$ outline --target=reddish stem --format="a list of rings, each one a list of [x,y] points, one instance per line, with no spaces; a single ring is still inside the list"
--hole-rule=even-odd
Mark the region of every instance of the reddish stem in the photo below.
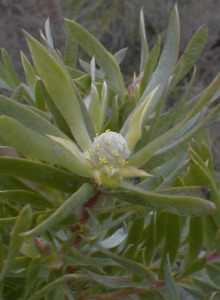
[[[88,201],[79,212],[78,215],[78,219],[79,217],[80,224],[77,224],[71,227],[71,232],[76,234],[76,235],[72,241],[72,245],[73,247],[77,247],[79,244],[82,238],[80,235],[80,232],[82,228],[83,225],[84,227],[89,218],[89,214],[87,210],[89,208],[91,208],[95,206],[99,199],[102,193],[101,191],[98,191],[95,195],[88,200]]]

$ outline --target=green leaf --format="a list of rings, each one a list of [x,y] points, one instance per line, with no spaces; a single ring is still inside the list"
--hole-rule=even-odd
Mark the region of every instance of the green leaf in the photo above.
[[[99,283],[99,288],[100,286],[100,284],[106,287],[114,288],[118,289],[127,288],[139,288],[148,290],[149,288],[148,282],[147,281],[143,282],[135,282],[130,280],[130,277],[126,276],[113,276],[101,275],[93,272],[87,271],[85,272],[90,276],[90,280],[94,280],[94,281]]]
[[[114,56],[118,64],[120,64],[122,62],[126,55],[128,48],[124,48],[122,49],[121,49],[114,54]]]
[[[171,266],[170,265],[169,256],[167,255],[165,262],[165,267],[164,265],[165,273],[165,278],[167,295],[167,299],[172,300],[180,300],[180,298],[178,294],[177,289],[175,282],[173,278]]]
[[[14,158],[6,157],[0,157],[0,168],[2,174],[9,175],[21,178],[25,178],[37,183],[54,188],[55,189],[65,192],[70,193],[74,192],[79,186],[80,182],[78,179],[71,174],[47,164],[42,163],[25,159]]]
[[[132,116],[129,121],[125,138],[128,144],[128,148],[131,149],[133,148],[141,137],[142,133],[143,124],[147,114],[148,116],[149,114],[149,108],[151,105],[151,103],[156,101],[156,100],[160,95],[159,91],[158,93],[159,87],[156,87],[148,96],[143,102]]]
[[[100,132],[101,128],[101,118],[103,117],[101,114],[101,101],[99,93],[94,83],[93,85],[92,83],[90,93],[86,96],[85,100],[84,100],[88,110],[96,132]]]
[[[37,257],[33,259],[32,260],[28,267],[27,272],[25,291],[25,300],[28,295],[30,296],[33,292],[33,291],[37,284],[39,279],[39,275],[41,268],[41,264],[42,262],[40,257]]]
[[[180,31],[179,24],[179,19],[177,7],[176,5],[175,7],[171,14],[168,26],[166,39],[165,42],[163,50],[156,69],[149,84],[146,89],[143,95],[139,101],[139,106],[151,91],[156,88],[159,84],[162,86],[167,83],[175,65],[178,56],[179,48]]]
[[[176,85],[176,84],[183,79],[194,65],[196,62],[204,47],[206,40],[208,32],[207,27],[207,25],[202,25],[196,32],[193,36],[187,47],[176,65],[173,71],[173,73],[174,77],[173,77],[169,86],[171,92]]]
[[[71,150],[71,152],[65,149],[65,148],[48,137],[42,135],[31,130],[27,128],[19,122],[11,118],[2,116],[0,119],[0,134],[8,144],[9,144],[25,155],[34,159],[36,159],[49,162],[49,163],[61,166],[70,170],[73,172],[83,176],[91,176],[91,170],[88,169],[86,160],[85,159],[79,150],[77,150],[76,146],[74,147],[75,151],[75,156]]]
[[[48,17],[45,23],[45,30],[46,38],[49,44],[53,49],[54,47],[54,45],[52,35],[50,23],[50,19]]]
[[[94,194],[94,190],[93,186],[87,183],[84,183],[81,188],[66,200],[65,201],[56,211],[45,220],[41,223],[29,231],[26,232],[21,235],[24,237],[33,237],[37,235],[41,234],[46,231],[49,230],[72,214],[74,214],[78,208],[83,206]]]
[[[64,286],[69,282],[72,281],[81,280],[85,278],[85,275],[81,274],[67,274],[62,276],[61,276],[53,281],[45,285],[40,289],[38,290],[27,299],[30,300],[38,300],[40,299],[52,291],[57,287]]]
[[[164,133],[153,140],[148,144],[141,149],[134,153],[130,158],[130,164],[139,167],[146,163],[154,156],[164,155],[173,148],[174,148],[184,143],[192,137],[194,136],[197,131],[201,128],[203,124],[201,119],[203,114],[199,114],[188,120],[185,119]]]
[[[149,285],[150,287],[156,279],[156,274],[144,265],[140,263],[138,263],[130,259],[125,258],[120,256],[119,255],[112,252],[99,246],[96,246],[97,249],[102,253],[106,254],[108,258],[109,256],[124,268],[130,271],[133,275],[146,279]]]
[[[151,218],[150,222],[143,234],[144,244],[145,248],[144,255],[144,260],[146,265],[150,265],[150,264],[154,257],[156,244],[156,234],[157,236],[156,227],[156,214],[153,214]]]
[[[210,192],[210,199],[215,205],[217,209],[213,216],[212,216],[218,228],[219,226],[220,228],[220,199],[218,191],[212,176],[205,165],[202,165],[196,161],[194,157],[192,157],[193,153],[192,153],[189,165],[189,167],[188,171],[184,180],[186,184],[189,184],[202,185],[208,188]]]
[[[213,264],[206,264],[206,268],[208,275],[213,282],[217,285],[219,286],[220,284],[220,267]]]
[[[204,218],[198,217],[192,217],[194,218],[190,218],[189,225],[189,231],[187,239],[188,241],[188,249],[186,259],[186,264],[189,265],[198,257],[203,246],[204,224]]]
[[[10,241],[6,259],[0,274],[0,282],[2,281],[6,274],[10,269],[13,262],[15,258],[18,253],[23,242],[23,238],[19,235],[23,232],[29,229],[31,222],[32,215],[31,208],[28,204],[27,206],[23,207],[19,215],[16,220],[16,221]]]
[[[161,48],[161,39],[162,38],[158,37],[156,42],[153,48],[150,53],[146,62],[145,69],[144,67],[143,74],[141,79],[140,88],[140,95],[142,95],[145,90],[150,79],[155,69],[158,62],[159,57]]]
[[[70,67],[75,68],[77,64],[77,62],[78,56],[77,58],[78,50],[78,45],[72,33],[71,32],[67,32],[67,36],[65,45],[64,56],[64,64]]]
[[[125,201],[146,207],[150,207],[164,210],[168,212],[185,216],[196,216],[212,214],[215,212],[216,208],[214,204],[210,201],[197,197],[190,196],[184,195],[165,195],[161,192],[153,193],[155,192],[148,192],[141,189],[130,184],[123,182],[120,187],[120,192],[121,192],[118,196]],[[115,194],[117,195],[117,191]]]
[[[145,216],[142,216],[134,220],[133,221],[130,228],[127,236],[126,241],[124,248],[125,250],[128,246],[129,247],[131,248],[127,251],[126,252],[126,257],[129,258],[134,257],[135,254],[140,242],[143,235],[143,233],[145,222]]]
[[[110,249],[120,245],[127,237],[127,232],[125,228],[123,227],[122,227],[117,230],[109,237],[99,242],[99,244],[102,248],[106,249]]]
[[[142,8],[140,14],[139,28],[139,32],[141,40],[141,57],[140,68],[139,73],[143,72],[147,61],[148,60],[149,52],[148,45],[146,37],[145,26],[144,13]]]
[[[85,267],[94,272],[103,272],[101,266],[100,261],[99,263],[99,258],[96,259],[96,258],[91,257],[86,254],[82,253],[82,251],[81,249],[77,250],[76,248],[72,247],[71,250],[71,256],[67,256],[64,258],[66,263],[70,265]]]
[[[2,49],[2,57],[4,65],[4,68],[7,75],[8,80],[7,83],[10,86],[14,88],[18,85],[20,84],[20,80],[18,76],[11,60],[9,55],[5,49]]]
[[[21,123],[28,128],[33,130],[44,135],[49,134],[66,138],[68,137],[64,134],[57,128],[48,121],[43,118],[37,113],[30,109],[28,105],[23,105],[19,103],[17,103],[9,98],[0,95],[0,115],[4,115],[13,118]]]
[[[12,176],[3,175],[4,173],[1,169],[0,180],[0,189],[3,190],[13,190],[18,189],[22,190],[33,191],[33,189],[22,181],[17,178],[13,177],[16,175],[13,173],[12,172]],[[1,161],[1,156],[0,159]]]
[[[35,86],[35,92],[36,104],[41,107],[45,106],[46,103],[50,111],[53,116],[56,123],[59,129],[64,133],[70,138],[73,139],[73,136],[69,127],[65,119],[48,93],[40,79],[38,79]]]
[[[179,40],[180,36],[179,27],[179,20],[177,8],[176,6],[172,13],[169,22],[166,39],[163,50],[156,69],[152,76],[150,81],[137,104],[136,108],[130,115],[126,121],[122,129],[121,128],[121,132],[124,136],[127,131],[128,124],[130,119],[136,112],[138,108],[145,100],[152,91],[157,87],[159,87],[157,92],[157,96],[156,100],[149,105],[148,110],[148,116],[153,112],[155,108],[162,99],[162,95],[169,80],[171,74],[175,65],[177,59],[179,48]]]
[[[24,68],[26,81],[33,95],[34,95],[35,88],[35,84],[37,79],[37,76],[31,64],[28,59],[24,54],[25,53],[21,52],[21,56],[23,67]]]
[[[107,81],[123,99],[126,93],[124,81],[121,72],[117,63],[113,55],[110,54],[98,40],[82,27],[74,21],[70,20],[66,20],[66,24],[68,31],[72,33],[74,37],[79,44],[91,57],[95,57],[96,61],[104,72],[106,77]]]
[[[207,251],[211,252],[212,251],[214,250],[216,245],[215,244],[216,238],[218,234],[218,228],[212,217],[213,216],[206,216],[204,226],[204,241]]]
[[[27,34],[26,34],[29,46],[36,69],[44,84],[49,94],[65,119],[70,128],[72,133],[80,147],[84,150],[88,150],[91,144],[91,140],[87,130],[81,109],[78,99],[73,86],[73,83],[69,74],[63,65],[53,57],[47,49],[36,40]]]
[[[6,191],[0,191],[0,199],[3,200],[11,201],[23,204],[29,204],[33,207],[44,209],[53,207],[53,205],[48,199],[37,193],[32,192],[28,191],[16,190],[10,190]]]
[[[204,269],[206,261],[206,258],[204,257],[200,258],[199,258],[195,260],[190,264],[186,266],[185,266],[180,275],[181,276],[177,276],[178,280],[182,278],[188,277],[188,276],[197,272],[203,269]]]
[[[165,244],[163,253],[162,258],[161,267],[162,267],[167,256],[169,254],[170,264],[172,266],[175,260],[178,253],[180,241],[181,230],[180,217],[176,215],[168,213],[166,213],[166,221],[165,228],[166,226],[165,233]]]

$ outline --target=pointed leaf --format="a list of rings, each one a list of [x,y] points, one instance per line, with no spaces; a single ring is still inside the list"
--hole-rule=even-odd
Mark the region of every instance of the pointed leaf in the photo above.
[[[19,103],[17,103],[9,98],[0,95],[0,116],[3,115],[13,118],[21,123],[28,128],[33,130],[44,135],[49,134],[62,137],[66,137],[66,135],[62,133],[59,129],[54,126],[48,121],[43,118],[37,113],[30,109],[28,105],[23,105]]]
[[[208,275],[213,282],[219,286],[220,284],[220,267],[213,264],[208,264],[207,263],[206,268]]]
[[[54,206],[48,199],[40,195],[40,194],[28,191],[16,190],[9,190],[7,191],[0,191],[0,198],[3,200],[11,201],[23,204],[29,204],[33,207],[35,207],[41,209],[45,209],[49,207],[50,208]]]
[[[33,95],[34,95],[35,85],[37,78],[37,76],[31,64],[28,59],[24,54],[25,53],[21,52],[21,56],[23,67],[24,68],[26,81]]]
[[[56,211],[45,220],[41,223],[29,231],[26,232],[21,235],[24,237],[33,237],[42,233],[52,228],[72,214],[74,214],[78,208],[83,206],[94,194],[94,188],[90,184],[86,183],[82,185],[80,189],[67,199]]]
[[[59,165],[83,176],[91,176],[91,172],[86,166],[87,162],[80,152],[75,149],[75,156],[73,156],[73,152],[68,151],[63,147],[49,138],[44,136],[29,129],[22,125],[22,124],[11,118],[2,116],[4,117],[0,117],[0,134],[4,139],[8,143],[22,153],[34,159],[36,159]]]
[[[198,217],[194,217],[190,219],[189,226],[188,243],[188,249],[186,259],[186,263],[190,265],[199,255],[201,250],[202,250],[203,245],[204,225],[204,218]]]
[[[139,106],[143,103],[150,93],[159,85],[158,91],[158,95],[157,100],[152,103],[149,110],[148,115],[153,112],[158,103],[161,99],[161,97],[168,82],[176,62],[178,54],[179,48],[179,40],[180,36],[179,27],[179,20],[177,8],[176,6],[172,13],[170,18],[164,47],[156,69],[152,77],[143,94],[137,104],[136,108],[131,114],[126,121],[121,131],[124,136],[127,131],[127,129],[130,118],[134,115]]]
[[[26,34],[28,42],[29,47],[38,73],[42,80],[49,94],[53,100],[68,124],[70,128],[72,133],[80,147],[84,150],[89,149],[91,141],[88,131],[85,124],[80,105],[73,87],[73,84],[69,75],[64,66],[52,56],[48,50],[36,40],[30,36]]]
[[[114,54],[114,56],[118,64],[120,64],[123,60],[126,55],[128,48],[124,48],[122,49],[121,49]]]
[[[162,38],[158,37],[156,42],[147,59],[141,80],[140,87],[140,95],[142,95],[145,90],[150,79],[157,65],[159,58],[161,47],[161,39]]]
[[[23,238],[19,234],[27,230],[28,230],[31,223],[32,214],[31,209],[29,205],[28,205],[24,207],[23,208],[17,218],[11,238],[9,245],[7,256],[0,274],[0,283],[4,277],[8,271],[9,271],[14,260],[19,251],[21,246],[23,242]]]
[[[10,86],[14,88],[18,85],[20,84],[20,80],[17,74],[10,57],[6,50],[4,49],[2,49],[2,57],[4,64],[5,70],[7,73],[9,81],[7,82]]]
[[[128,144],[128,148],[131,149],[133,148],[141,137],[142,133],[143,124],[147,114],[149,114],[149,108],[151,105],[151,103],[156,101],[155,98],[157,98],[158,92],[158,88],[160,87],[156,87],[148,96],[144,101],[139,107],[130,119],[125,137],[126,140]]]
[[[50,46],[53,48],[54,46],[52,35],[51,30],[50,24],[50,20],[48,17],[45,23],[45,30],[46,38]]]
[[[106,249],[104,249],[99,246],[97,246],[97,249],[101,251],[103,253],[115,260],[115,261],[126,269],[130,271],[132,274],[142,278],[147,279],[147,280],[150,286],[156,279],[156,274],[144,265],[140,263],[138,263],[134,261],[120,256]]]
[[[124,98],[125,94],[126,94],[125,89],[124,81],[121,72],[117,63],[115,59],[103,46],[99,41],[94,38],[91,34],[78,24],[74,21],[66,20],[66,25],[68,30],[72,33],[74,37],[83,49],[92,57],[94,56],[97,62],[104,72],[106,77],[106,78],[118,94]]]
[[[100,241],[99,244],[99,245],[105,249],[110,249],[120,245],[126,238],[127,236],[127,230],[123,227],[121,227],[121,228],[117,230],[109,237],[104,240]]]
[[[172,300],[180,300],[180,298],[178,294],[176,285],[174,279],[172,275],[172,270],[170,264],[169,257],[167,254],[167,257],[165,261],[165,268],[164,266],[165,272],[165,278],[166,284],[167,290],[166,288],[167,294],[167,299]]]
[[[75,68],[77,64],[78,45],[74,37],[71,33],[72,32],[68,32],[67,35],[65,47],[64,56],[64,64],[70,67]]]
[[[0,165],[1,173],[4,174],[13,176],[21,178],[25,178],[37,183],[54,188],[55,189],[66,192],[67,193],[71,193],[75,191],[80,184],[78,180],[71,174],[57,168],[53,167],[49,165],[38,162],[25,159],[14,158],[8,157],[0,157]]]
[[[203,49],[207,36],[208,31],[207,29],[207,25],[202,25],[196,32],[193,36],[187,47],[176,65],[173,72],[174,76],[172,79],[169,87],[171,92],[178,82],[182,80],[194,65],[200,54]]]
[[[144,12],[142,8],[140,14],[139,28],[139,32],[141,40],[141,57],[140,68],[139,73],[143,72],[149,55],[148,43],[147,42],[145,28]]]
[[[184,180],[186,184],[190,184],[201,185],[205,186],[209,189],[210,193],[210,199],[215,205],[217,209],[215,213],[213,215],[214,220],[218,228],[219,226],[220,228],[220,199],[218,191],[214,181],[213,180],[212,176],[208,171],[207,167],[204,165],[202,165],[196,161],[194,157],[191,157],[188,172],[187,172],[185,180]]]
[[[214,213],[216,209],[215,205],[211,201],[205,200],[201,198],[196,197],[179,195],[180,196],[174,195],[165,195],[161,193],[148,192],[141,189],[130,184],[123,182],[120,187],[121,194],[119,194],[121,199],[125,201],[146,207],[150,207],[160,209],[176,214],[188,216],[200,216]]]
[[[179,246],[180,242],[181,229],[180,222],[180,217],[176,215],[167,213],[166,216],[166,222],[165,243],[162,261],[162,264],[166,258],[167,255],[169,255],[170,263],[171,267],[172,266],[175,260],[178,253]]]

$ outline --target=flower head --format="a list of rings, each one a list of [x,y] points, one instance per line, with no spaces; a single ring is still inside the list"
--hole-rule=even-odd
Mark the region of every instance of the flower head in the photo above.
[[[130,153],[126,139],[119,133],[108,130],[107,131],[95,137],[89,152],[90,157],[90,161],[93,167],[94,171],[94,179],[97,185],[101,185],[110,188],[114,188],[119,186],[124,177],[141,176],[145,176],[150,175],[145,172],[132,167],[128,167],[128,161]]]
[[[94,167],[99,168],[98,169],[103,167],[104,166],[112,166],[115,168],[119,168],[124,165],[125,165],[130,154],[127,143],[123,136],[121,134],[111,131],[107,131],[96,137],[95,138],[92,144],[91,151],[90,150],[91,161],[94,166]]]

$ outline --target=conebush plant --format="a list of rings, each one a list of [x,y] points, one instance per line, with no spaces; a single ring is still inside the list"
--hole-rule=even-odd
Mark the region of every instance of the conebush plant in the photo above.
[[[140,15],[140,68],[130,84],[126,84],[120,69],[120,64],[126,54],[125,48],[113,55],[93,36],[73,20],[65,20],[67,35],[65,51],[62,55],[54,46],[48,19],[39,41],[25,32],[32,59],[21,53],[21,58],[25,76],[24,82],[20,80],[6,51],[2,49],[2,61],[0,67],[0,85],[7,93],[0,95],[0,171],[0,233],[0,298],[5,300],[70,299],[80,300],[93,299],[181,299],[189,295],[199,299],[219,299],[220,255],[219,251],[220,203],[219,192],[214,180],[215,171],[207,127],[219,120],[220,78],[219,74],[198,96],[192,92],[196,74],[195,64],[204,46],[207,34],[206,26],[200,27],[189,42],[183,54],[179,54],[180,29],[177,7],[171,13],[165,40],[162,47],[159,37],[153,48],[149,49],[146,37],[143,11]],[[86,61],[78,58],[78,47],[82,48],[90,58]]]

